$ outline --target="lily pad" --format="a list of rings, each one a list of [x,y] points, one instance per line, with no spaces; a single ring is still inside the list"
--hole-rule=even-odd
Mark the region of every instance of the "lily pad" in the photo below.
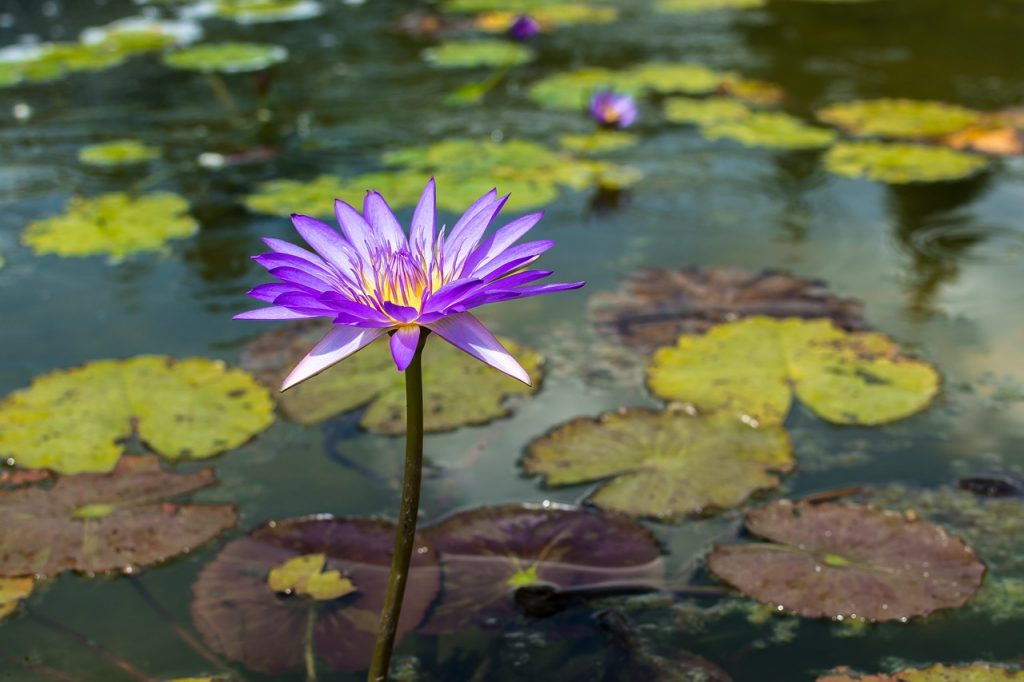
[[[88,28],[81,33],[81,42],[85,45],[110,49],[125,54],[135,54],[161,50],[171,46],[189,44],[200,38],[203,30],[197,23],[189,21],[163,21],[147,17],[129,17],[112,22],[104,26]]]
[[[452,41],[424,51],[424,58],[436,66],[447,68],[495,67],[519,65],[531,61],[534,55],[532,50],[515,42],[492,39],[482,39],[478,40]]]
[[[637,136],[624,131],[601,130],[588,134],[571,134],[563,135],[560,139],[561,146],[570,151],[586,154],[598,154],[620,150],[633,146],[638,142]]]
[[[941,138],[942,143],[956,150],[976,152],[998,156],[1015,156],[1024,154],[1024,132],[1015,127],[994,121],[986,121]]]
[[[779,318],[829,319],[845,330],[861,330],[866,327],[860,302],[853,299],[841,299],[831,293],[823,282],[799,277],[785,272],[768,270],[757,273],[734,267],[713,266],[678,270],[646,269],[631,274],[621,290],[597,295],[591,299],[590,314],[600,331],[629,346],[649,352],[660,346],[672,345],[681,334],[702,334],[716,325],[758,315]]]
[[[422,193],[425,177],[416,171],[402,172],[364,174],[347,180],[331,175],[321,175],[311,180],[275,179],[258,185],[255,192],[245,198],[244,202],[249,211],[286,217],[294,213],[326,217],[333,216],[335,199],[342,199],[354,205],[360,205],[368,189],[375,189],[385,196],[392,208],[414,206]]]
[[[69,201],[64,214],[31,222],[22,234],[21,241],[38,255],[51,253],[64,257],[79,257],[106,254],[116,260],[134,253],[161,250],[168,240],[190,237],[198,231],[200,225],[188,214],[189,203],[177,194],[158,192],[133,196],[122,192],[114,192],[90,198],[74,197]]]
[[[278,675],[302,668],[307,635],[312,637],[311,648],[333,670],[351,672],[366,667],[370,660],[389,574],[395,525],[381,520],[319,516],[271,522],[253,531],[248,537],[231,542],[202,570],[193,586],[192,620],[209,647],[217,653],[256,672]],[[323,555],[327,572],[337,571],[355,589],[335,599],[316,599],[297,594],[281,595],[268,584],[268,576],[287,562],[310,555]],[[440,588],[440,570],[436,550],[417,538],[398,627],[397,641],[419,624]]]
[[[837,137],[832,130],[809,125],[787,114],[775,112],[756,112],[744,117],[710,123],[701,126],[700,131],[706,137],[713,140],[721,138],[732,139],[746,146],[756,146],[789,149],[808,149],[829,146]]]
[[[664,567],[659,546],[650,531],[629,519],[566,506],[546,504],[542,506],[516,505],[477,508],[455,514],[423,530],[424,538],[441,553],[444,592],[421,631],[433,634],[457,632],[472,628],[494,628],[518,613],[513,597],[516,589],[543,585],[557,590],[635,587],[658,589],[664,587]]]
[[[792,503],[784,500],[750,512],[745,520],[749,532],[770,542],[718,546],[707,560],[713,573],[755,599],[808,617],[859,618],[871,621],[900,620],[928,614],[938,609],[961,607],[979,587],[986,568],[962,540],[927,522],[906,520],[902,515],[857,505]]]
[[[819,119],[856,135],[904,138],[929,138],[954,133],[978,122],[981,116],[980,112],[939,102],[904,99],[872,99],[840,103],[823,108],[816,113]]]
[[[327,371],[283,393],[276,392],[283,378],[326,331],[326,327],[316,322],[281,327],[256,340],[243,351],[242,364],[274,391],[283,412],[290,418],[305,424],[313,424],[360,407],[369,406],[360,422],[363,427],[377,433],[396,434],[405,432],[405,392],[404,375],[396,370],[385,338],[375,343]],[[535,352],[503,339],[503,343],[535,380],[534,387],[529,387],[496,371],[440,339],[429,339],[425,352],[424,372],[425,430],[444,431],[467,425],[484,423],[510,414],[509,399],[526,397],[536,391],[542,374],[542,359]]]
[[[267,584],[276,593],[289,595],[294,594],[318,601],[329,601],[354,593],[356,589],[350,580],[342,576],[339,570],[325,570],[326,556],[321,553],[297,556],[270,570],[267,579]]]
[[[542,11],[547,7],[560,5],[566,3],[549,0],[444,0],[443,7],[446,12],[472,13],[490,11],[503,11],[514,12],[518,14],[528,13],[532,15],[537,12]],[[604,4],[606,0],[599,0]]]
[[[762,7],[766,5],[766,0],[658,0],[655,5],[656,11],[664,13],[694,13],[719,10],[746,9]]]
[[[540,26],[542,30],[551,30],[555,28],[584,24],[602,24],[614,22],[618,17],[618,9],[614,7],[575,3],[551,3],[529,10],[529,14]],[[502,33],[508,31],[522,12],[508,9],[486,11],[473,19],[475,27],[485,32]]]
[[[1005,667],[983,663],[976,663],[971,665],[953,666],[938,664],[919,669],[905,669],[889,674],[865,675],[854,673],[846,669],[841,669],[818,678],[816,682],[1024,682],[1024,672],[1012,670]]]
[[[161,470],[158,458],[152,455],[123,457],[112,472],[59,477],[52,487],[33,486],[0,491],[0,525],[4,530],[0,538],[0,576],[53,575],[69,570],[90,574],[113,572],[135,573],[140,569],[190,551],[235,525],[236,514],[232,505],[181,505],[168,501],[216,483],[212,469],[206,468],[184,475]]]
[[[62,473],[110,471],[125,450],[124,440],[135,436],[166,458],[206,458],[238,446],[266,428],[273,421],[273,405],[268,394],[250,375],[216,361],[197,358],[178,360],[163,356],[141,356],[126,360],[103,360],[37,377],[29,387],[10,394],[0,403],[0,456],[12,458],[23,468],[50,468]]]
[[[738,506],[754,492],[779,485],[779,474],[792,470],[794,463],[790,441],[782,426],[751,427],[731,415],[693,416],[677,408],[659,412],[639,408],[606,413],[597,419],[581,418],[569,422],[531,443],[523,465],[528,474],[541,474],[548,485],[561,486],[613,479],[591,494],[587,501],[599,507],[638,516],[670,520],[701,512]]]
[[[147,145],[138,140],[130,139],[123,139],[84,147],[79,152],[78,158],[82,163],[99,166],[113,166],[137,164],[158,158],[160,154],[159,149]]]
[[[825,156],[825,165],[831,172],[850,178],[863,178],[895,184],[944,181],[966,178],[984,169],[988,163],[983,156],[944,148],[915,145],[873,142],[844,142],[835,145]]]
[[[243,24],[252,24],[304,20],[323,14],[323,6],[315,0],[209,0],[201,4],[196,12],[234,21]]]
[[[226,42],[199,45],[170,53],[164,56],[164,63],[174,68],[203,72],[240,73],[264,70],[287,59],[288,53],[284,47],[273,45],[256,43]]]
[[[114,46],[104,44],[90,45],[68,42],[60,42],[26,46],[14,46],[0,50],[0,63],[3,67],[3,81],[8,85],[14,84],[23,80],[31,82],[47,82],[59,79],[72,72],[101,70],[121,64],[128,54]]]
[[[20,601],[28,597],[33,591],[35,582],[33,577],[4,578],[0,577],[0,621],[14,613],[18,607]]]
[[[647,369],[648,384],[654,393],[663,399],[692,403],[702,410],[725,411],[760,424],[779,424],[785,419],[794,395],[821,418],[836,424],[876,425],[902,419],[926,408],[938,391],[940,378],[935,369],[924,361],[904,355],[894,343],[883,335],[865,332],[846,333],[827,320],[776,319],[753,317],[715,327],[704,336],[681,336],[675,346],[658,349]]]
[[[593,92],[603,89],[610,89],[633,95],[641,95],[652,92],[661,93],[707,94],[716,91],[721,85],[725,76],[703,65],[690,63],[670,63],[652,62],[617,71],[601,68],[586,68],[550,76],[535,83],[529,90],[529,97],[543,106],[554,109],[579,110],[586,106]]]
[[[725,121],[736,121],[751,115],[751,110],[743,103],[727,97],[711,97],[703,99],[676,97],[665,100],[665,118],[671,122],[704,125],[716,124]]]
[[[777,84],[765,81],[747,79],[735,74],[726,74],[721,84],[720,89],[723,93],[747,103],[758,106],[770,106],[778,104],[783,99],[784,93],[781,87]]]

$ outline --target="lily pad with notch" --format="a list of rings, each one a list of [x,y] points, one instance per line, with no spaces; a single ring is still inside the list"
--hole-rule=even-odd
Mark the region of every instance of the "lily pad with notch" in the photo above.
[[[939,102],[902,99],[883,98],[870,100],[859,100],[831,105],[818,111],[817,116],[822,121],[836,126],[854,135],[896,138],[933,138],[957,132],[978,122],[983,114],[966,108]]]
[[[826,168],[835,174],[854,179],[863,178],[893,184],[948,181],[963,179],[974,175],[985,169],[989,162],[984,156],[945,148],[920,145],[876,142],[840,142],[828,151],[824,159]]]
[[[192,620],[209,647],[219,654],[254,671],[274,676],[303,668],[305,650],[310,647],[332,670],[350,672],[365,668],[370,660],[388,579],[395,525],[383,520],[316,516],[271,522],[252,531],[248,537],[232,541],[202,570],[192,587],[194,597],[191,606]],[[398,627],[397,641],[419,624],[440,588],[440,570],[437,552],[421,538],[417,538]],[[306,590],[291,589],[279,576],[286,571],[307,577]],[[316,576],[333,589],[309,589],[308,577]]]

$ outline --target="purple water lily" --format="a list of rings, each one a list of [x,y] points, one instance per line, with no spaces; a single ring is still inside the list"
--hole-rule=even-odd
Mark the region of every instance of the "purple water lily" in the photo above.
[[[398,369],[404,372],[414,357],[424,327],[470,355],[529,385],[531,379],[518,362],[469,310],[490,303],[580,288],[585,282],[532,284],[553,272],[526,268],[555,243],[544,239],[515,245],[541,218],[543,213],[526,214],[483,238],[486,231],[507,200],[492,190],[471,205],[446,236],[444,226],[436,236],[435,182],[430,179],[413,214],[408,238],[381,193],[372,190],[366,194],[362,214],[342,200],[335,201],[335,213],[342,232],[308,216],[293,214],[292,224],[314,252],[279,239],[263,239],[272,251],[253,258],[280,282],[258,285],[248,295],[273,305],[235,315],[236,320],[284,320],[325,317],[333,320],[332,328],[283,380],[282,391],[313,376],[349,356],[384,334],[391,333],[390,348]]]
[[[508,32],[510,37],[516,40],[523,41],[531,39],[539,33],[541,28],[540,24],[532,17],[526,14],[518,16],[510,26]]]
[[[638,111],[636,103],[632,96],[624,93],[618,93],[612,90],[602,90],[594,93],[590,103],[589,112],[592,118],[603,126],[624,128],[629,126],[635,121]]]

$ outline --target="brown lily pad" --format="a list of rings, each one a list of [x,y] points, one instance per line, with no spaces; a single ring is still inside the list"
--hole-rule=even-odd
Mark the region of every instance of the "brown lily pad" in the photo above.
[[[979,588],[986,568],[967,545],[957,537],[932,524],[864,506],[827,503],[814,505],[783,500],[750,512],[745,520],[748,531],[770,542],[718,546],[709,557],[709,567],[718,576],[755,599],[809,617],[860,618],[871,621],[900,620],[928,614],[938,609],[961,607]]]
[[[905,669],[889,674],[866,675],[855,673],[846,668],[837,669],[826,675],[818,678],[816,682],[1020,682],[1024,681],[1024,672],[1011,670],[1005,667],[981,663],[976,663],[971,665],[953,666],[938,664],[919,669]]]
[[[660,548],[650,531],[625,517],[565,506],[547,504],[542,506],[516,505],[478,508],[456,514],[423,530],[424,537],[440,552],[444,576],[444,589],[442,597],[421,630],[433,634],[456,632],[471,628],[495,627],[519,614],[513,598],[516,589],[545,586],[560,590],[574,588],[663,587],[664,569]]]
[[[599,294],[591,300],[590,315],[601,331],[632,347],[649,352],[660,346],[673,344],[680,334],[701,334],[715,325],[757,315],[774,317],[827,318],[843,329],[860,330],[866,327],[861,302],[834,296],[822,282],[775,271],[751,272],[743,269],[723,266],[677,270],[657,269],[641,270],[631,275],[622,289],[616,292]]]
[[[253,531],[248,537],[228,543],[216,558],[202,570],[193,586],[192,620],[211,650],[256,672],[275,675],[303,668],[307,636],[312,636],[312,650],[333,670],[350,672],[365,668],[370,660],[389,574],[395,525],[383,520],[319,516],[271,522]],[[416,541],[397,636],[398,641],[421,621],[440,586],[440,573],[436,551],[422,541]],[[291,572],[294,579],[299,565],[315,565],[316,574],[334,585],[328,589],[312,588],[307,581],[301,590],[282,589],[282,572]]]
[[[167,501],[216,483],[213,470],[206,468],[187,474],[178,474],[162,470],[156,455],[124,456],[112,472],[101,474],[83,474],[59,477],[52,487],[33,486],[0,491],[0,576],[53,575],[69,570],[92,574],[118,571],[129,573],[190,551],[235,525],[236,513],[231,505],[178,504]]]

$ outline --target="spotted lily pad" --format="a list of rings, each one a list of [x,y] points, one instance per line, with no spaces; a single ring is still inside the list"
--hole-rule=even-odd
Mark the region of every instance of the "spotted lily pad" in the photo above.
[[[750,512],[746,519],[747,530],[769,542],[718,546],[709,557],[709,567],[716,575],[757,600],[782,607],[803,616],[857,618],[873,621],[894,620],[926,615],[938,609],[960,607],[978,590],[986,568],[960,539],[929,523],[909,520],[898,514],[857,505],[792,503],[784,500]]]
[[[329,370],[282,393],[276,392],[283,378],[325,332],[325,327],[315,322],[279,327],[247,346],[242,355],[242,364],[274,391],[283,412],[290,418],[305,424],[313,424],[360,407],[369,406],[360,423],[370,431],[389,434],[404,433],[405,407],[404,375],[396,370],[384,338]],[[502,374],[437,338],[429,339],[425,352],[424,372],[425,430],[442,431],[466,425],[484,423],[510,414],[509,399],[526,397],[535,392],[542,376],[541,356],[508,340],[502,341],[535,381],[531,388]]]
[[[380,520],[320,516],[271,522],[253,531],[248,537],[230,542],[200,573],[192,588],[194,597],[191,607],[193,622],[210,648],[232,661],[238,661],[252,670],[274,676],[303,668],[306,636],[312,635],[312,647],[320,658],[335,670],[350,672],[364,668],[369,663],[388,579],[395,529],[392,523]],[[311,555],[322,555],[327,573],[336,571],[355,589],[332,599],[317,599],[297,594],[284,596],[268,585],[268,576],[287,562]],[[397,640],[420,623],[440,587],[440,570],[436,551],[419,538],[414,549],[397,636]]]
[[[983,156],[944,148],[915,145],[873,142],[843,142],[835,145],[825,156],[826,167],[832,172],[849,178],[865,178],[893,184],[955,180],[973,175],[986,167],[987,161]]]
[[[34,578],[28,577],[4,578],[0,577],[0,620],[12,615],[18,607],[20,601],[28,597],[32,593],[35,583]]]
[[[745,9],[762,7],[766,4],[766,0],[658,0],[655,5],[656,11],[664,13],[693,13],[718,10]]]
[[[159,149],[146,145],[138,140],[128,139],[123,139],[100,144],[86,146],[81,149],[78,156],[81,162],[89,165],[104,166],[113,166],[137,164],[158,158],[160,154]],[[184,210],[188,210],[186,205]]]
[[[273,406],[267,391],[245,372],[228,368],[221,362],[197,358],[178,360],[162,356],[141,356],[126,360],[103,360],[37,377],[30,386],[8,395],[0,404],[0,456],[12,458],[23,468],[50,468],[63,473],[110,471],[125,450],[124,440],[135,435],[153,450],[167,458],[206,458],[240,445],[267,427],[273,421]]]
[[[840,103],[823,108],[817,112],[819,119],[857,135],[905,138],[925,138],[936,137],[956,132],[978,122],[982,114],[972,110],[939,102],[904,99],[874,99]]]
[[[264,70],[278,63],[285,61],[288,55],[287,50],[282,46],[256,43],[226,42],[199,45],[170,53],[164,56],[164,63],[174,68],[204,72],[238,73]]]
[[[710,125],[720,123],[724,121],[734,121],[742,119],[750,115],[752,111],[743,103],[727,97],[711,97],[703,99],[676,97],[665,100],[665,113],[666,119],[673,122],[703,125]]]
[[[89,198],[75,197],[70,200],[64,214],[31,222],[22,234],[21,241],[38,255],[50,253],[65,257],[76,257],[106,254],[116,260],[134,253],[160,250],[168,240],[189,237],[198,232],[199,224],[188,214],[189,204],[184,198],[172,193],[158,192],[134,196],[120,191]]]
[[[498,67],[522,64],[533,59],[533,51],[523,45],[510,41],[491,39],[481,39],[479,40],[453,41],[424,51],[424,56],[429,62],[437,66],[447,68]]]
[[[596,420],[581,418],[569,422],[531,443],[523,464],[527,473],[543,475],[548,485],[561,486],[613,479],[587,498],[590,503],[605,509],[659,519],[676,519],[689,514],[734,507],[758,490],[775,487],[779,482],[778,474],[792,470],[794,463],[789,438],[781,426],[751,427],[731,415],[694,416],[677,409],[655,412],[641,408],[606,413]]]
[[[854,673],[845,668],[818,678],[816,682],[1024,682],[1024,672],[1011,670],[1005,667],[983,663],[976,663],[971,665],[953,666],[938,664],[919,669],[905,669],[889,674],[865,675]]]
[[[628,69],[618,71],[601,68],[586,68],[550,76],[535,83],[529,90],[529,97],[547,108],[575,110],[584,108],[595,90],[611,89],[635,95],[640,95],[652,92],[663,93],[707,94],[715,91],[721,86],[725,76],[701,64],[652,62],[638,65]]]
[[[125,456],[110,473],[61,476],[52,487],[33,486],[0,491],[0,576],[53,575],[69,570],[92,574],[119,571],[130,573],[189,551],[234,526],[237,517],[232,505],[179,505],[168,501],[216,483],[213,470],[206,468],[184,475],[161,470],[158,457],[148,456]]]
[[[614,7],[575,3],[556,3],[552,3],[529,10],[529,16],[538,23],[543,31],[561,27],[582,24],[601,24],[613,22],[618,18],[618,9]],[[508,31],[522,12],[505,9],[486,12],[475,17],[474,24],[478,29],[487,32],[502,33]]]
[[[821,281],[802,278],[780,271],[751,272],[740,268],[714,266],[678,270],[646,269],[633,273],[620,291],[598,294],[591,299],[590,315],[602,333],[616,338],[626,345],[646,351],[674,343],[680,334],[702,334],[715,325],[757,315],[773,317],[827,318],[846,330],[861,330],[866,326],[861,305],[857,300],[837,298]]]
[[[834,423],[874,425],[902,419],[926,408],[938,391],[939,377],[933,366],[903,354],[893,342],[883,335],[865,332],[846,333],[827,320],[774,319],[755,317],[714,327],[705,336],[681,336],[675,346],[660,348],[653,356],[646,373],[651,391],[664,399],[692,403],[702,410],[725,411],[764,424],[780,424],[786,416],[794,395],[821,418]]]
[[[544,585],[558,589],[616,587],[631,586],[657,589],[663,587],[664,571],[660,548],[650,531],[627,518],[607,515],[578,508],[547,504],[543,506],[517,505],[478,508],[456,514],[423,530],[425,539],[441,553],[444,593],[421,630],[433,634],[457,632],[472,628],[493,628],[517,613],[512,593],[519,588]]]
[[[588,134],[571,134],[563,135],[560,139],[561,146],[570,151],[586,154],[597,154],[615,151],[634,146],[638,141],[638,137],[625,131],[601,130]]]
[[[832,130],[808,125],[798,119],[787,114],[776,112],[760,112],[730,120],[722,120],[702,125],[700,129],[702,134],[712,140],[723,138],[732,139],[746,146],[757,146],[788,149],[804,149],[824,147],[832,144],[836,136]]]

